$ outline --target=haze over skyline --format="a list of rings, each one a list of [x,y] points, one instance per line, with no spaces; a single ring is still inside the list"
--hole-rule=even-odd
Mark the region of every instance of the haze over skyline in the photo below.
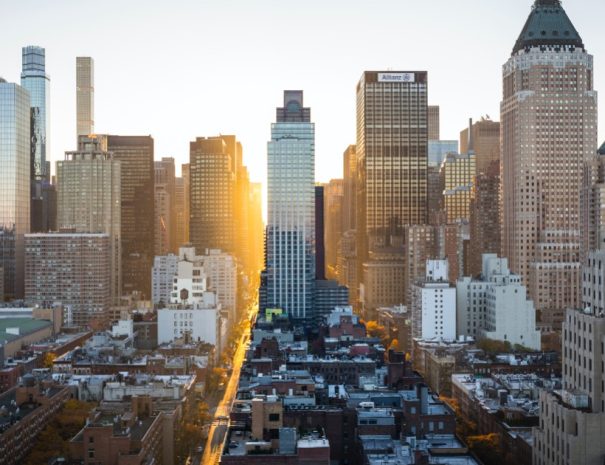
[[[244,157],[254,181],[266,181],[266,145],[284,89],[302,89],[316,127],[316,180],[324,182],[342,175],[342,151],[355,141],[355,86],[364,70],[428,70],[429,103],[441,106],[441,139],[457,139],[469,118],[487,114],[499,121],[501,93],[501,66],[505,63],[534,1],[528,0],[493,2],[477,0],[417,2],[385,0],[378,5],[372,2],[334,0],[329,3],[312,0],[298,3],[268,0],[246,2],[242,0],[155,2],[103,2],[103,9],[93,8],[90,3],[62,0],[45,3],[26,0],[10,3],[10,13],[0,18],[5,39],[0,44],[1,76],[11,82],[20,82],[21,46],[38,45],[46,49],[47,71],[51,78],[51,160],[53,164],[76,146],[75,87],[75,56],[92,56],[95,61],[95,132],[125,135],[152,135],[155,140],[155,158],[174,156],[178,165],[189,161],[189,144],[195,137],[234,133],[244,146]],[[605,15],[605,3],[597,0],[567,1],[563,4],[595,60],[595,89],[603,92],[605,49],[600,21]],[[599,121],[599,142],[605,135],[605,119]]]

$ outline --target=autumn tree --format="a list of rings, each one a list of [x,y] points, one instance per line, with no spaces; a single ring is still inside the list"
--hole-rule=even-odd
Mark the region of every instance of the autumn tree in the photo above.
[[[506,465],[506,461],[503,455],[500,445],[500,435],[496,433],[492,433],[484,435],[468,436],[466,439],[468,445],[471,450],[476,453],[483,462],[492,465]]]
[[[376,321],[371,320],[371,321],[366,322],[366,331],[368,336],[380,339],[382,343],[386,346],[388,342],[388,337],[386,329],[383,325],[381,325]]]

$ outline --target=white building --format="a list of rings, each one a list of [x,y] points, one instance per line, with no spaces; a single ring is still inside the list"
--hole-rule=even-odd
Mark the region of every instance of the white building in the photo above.
[[[237,292],[237,264],[233,256],[216,249],[208,249],[205,255],[197,255],[194,247],[190,246],[180,247],[178,256],[171,254],[164,256],[156,256],[152,273],[152,282],[153,304],[179,303],[181,299],[177,292],[186,288],[189,292],[189,303],[202,297],[203,292],[210,291],[215,293],[223,311],[227,313],[230,321],[235,321]]]
[[[426,279],[412,285],[411,292],[412,338],[454,340],[456,336],[456,290],[448,281],[449,269],[447,260],[427,260]]]
[[[209,290],[215,292],[223,310],[227,312],[231,321],[235,321],[237,308],[237,267],[236,262],[233,256],[217,249],[207,249],[205,255],[201,256],[204,271],[206,275]]]
[[[177,264],[177,274],[173,280],[173,288],[169,305],[158,310],[158,344],[168,343],[187,334],[193,341],[202,341],[212,344],[216,347],[216,353],[219,354],[226,339],[226,322],[221,316],[221,306],[217,299],[216,294],[207,290],[207,281],[200,261],[188,261],[192,257],[196,257],[192,249],[181,248],[182,259]]]
[[[482,274],[480,279],[473,279],[469,277],[464,277],[458,280],[456,287],[457,313],[457,335],[508,341],[513,345],[518,344],[531,349],[540,350],[541,344],[540,333],[536,329],[535,318],[535,309],[532,301],[527,299],[527,290],[521,283],[521,277],[510,272],[507,258],[498,258],[496,254],[483,254]]]
[[[175,254],[170,254],[165,256],[156,256],[154,259],[154,264],[152,270],[152,300],[153,304],[157,305],[161,303],[167,304],[170,301],[173,288],[173,282],[177,272],[177,266],[179,258]]]

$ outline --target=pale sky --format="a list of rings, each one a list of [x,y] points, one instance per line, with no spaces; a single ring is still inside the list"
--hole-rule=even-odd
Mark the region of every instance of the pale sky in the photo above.
[[[487,114],[498,121],[501,92],[501,67],[507,59],[528,15],[532,0],[125,0],[0,0],[0,75],[11,82],[19,82],[22,45],[38,45],[46,48],[47,70],[51,77],[51,161],[62,159],[64,151],[75,149],[75,56],[92,56],[95,61],[95,130],[99,133],[154,136],[156,159],[172,155],[178,164],[188,162],[190,141],[196,137],[235,133],[244,145],[244,156],[253,180],[264,181],[266,170],[266,145],[277,106],[281,106],[283,89],[303,89],[316,126],[316,180],[323,181],[342,176],[342,153],[348,145],[355,142],[355,86],[364,69],[429,70],[429,103],[441,105],[441,139],[456,139],[469,118]],[[605,91],[605,0],[567,0],[563,4],[596,62],[595,88],[600,91],[601,108]],[[600,120],[600,138],[605,138],[605,120]]]

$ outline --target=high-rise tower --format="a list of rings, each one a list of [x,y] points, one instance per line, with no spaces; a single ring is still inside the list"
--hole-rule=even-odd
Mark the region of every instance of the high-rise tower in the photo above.
[[[86,136],[94,133],[94,60],[90,57],[76,57],[76,100],[77,122],[77,136]]]
[[[15,297],[22,298],[24,290],[24,235],[30,232],[30,121],[30,98],[27,90],[16,84],[7,82],[0,77],[0,266],[3,270],[4,292],[9,298]]]
[[[357,224],[363,244],[362,251],[384,242],[384,238],[406,225],[427,224],[427,143],[428,131],[427,72],[365,72],[357,87],[357,149],[358,191],[359,195]]]
[[[45,59],[45,49],[37,46],[22,47],[22,62],[21,85],[30,92],[31,121],[31,174],[32,180],[43,180],[48,178],[47,165],[47,157],[50,145],[50,76],[46,74]]]
[[[312,318],[314,285],[315,279],[315,196],[314,175],[315,129],[310,117],[310,109],[303,106],[303,91],[284,91],[284,106],[277,109],[276,121],[271,128],[271,139],[268,143],[268,219],[266,243],[266,267],[264,283],[266,287],[266,306],[271,307],[283,308],[292,319],[301,320]]]
[[[235,151],[237,144],[234,136],[218,136],[206,138],[198,137],[190,145],[190,241],[200,255],[207,249],[220,249],[232,254],[236,252],[234,216],[236,179],[235,168]]]
[[[104,151],[112,153],[113,159],[121,162],[121,239],[122,261],[122,286],[124,294],[129,294],[134,291],[142,292],[143,298],[151,298],[151,270],[153,265],[154,249],[154,139],[150,136],[133,136],[97,135],[100,141],[100,148]]]
[[[121,162],[114,159],[112,154],[102,150],[100,141],[95,137],[81,136],[79,140],[78,150],[66,152],[64,160],[56,163],[58,208],[58,228],[69,229],[77,233],[104,233],[109,235],[111,256],[110,260],[111,290],[112,302],[117,305],[122,294],[121,277],[122,270],[121,243]]]
[[[30,93],[30,175],[31,183],[30,228],[32,232],[46,232],[56,225],[56,195],[53,187],[50,183],[50,77],[46,74],[45,49],[37,46],[22,47],[22,62],[21,85]]]
[[[562,321],[564,309],[579,306],[581,265],[580,260],[580,204],[583,167],[597,149],[597,94],[593,88],[593,57],[586,51],[583,41],[558,0],[536,0],[528,19],[514,47],[511,57],[503,68],[503,100],[501,104],[502,178],[502,255],[509,258],[511,270],[521,275],[544,321],[557,325]]]

